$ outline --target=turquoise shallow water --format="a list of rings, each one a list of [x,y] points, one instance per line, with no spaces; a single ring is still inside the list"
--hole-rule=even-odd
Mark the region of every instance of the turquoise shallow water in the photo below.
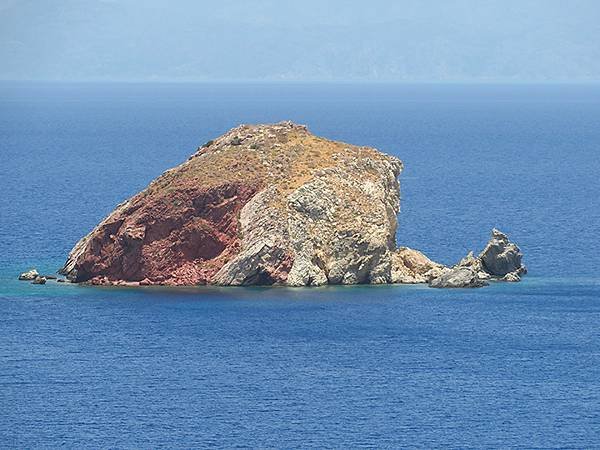
[[[595,243],[599,222],[600,88],[587,86],[126,85],[2,84],[0,88],[0,361],[0,447],[336,447],[600,447],[600,281]],[[240,123],[285,120],[307,123],[316,134],[360,144],[372,145],[403,158],[407,169],[402,176],[403,199],[398,242],[425,250],[433,257],[448,264],[483,246],[493,225],[509,233],[524,251],[531,274],[520,284],[497,284],[478,290],[435,290],[422,286],[367,286],[308,289],[264,288],[112,289],[53,284],[39,287],[16,281],[16,274],[32,266],[47,272],[57,269],[74,242],[126,197],[135,193],[161,172],[185,159],[198,145]]]

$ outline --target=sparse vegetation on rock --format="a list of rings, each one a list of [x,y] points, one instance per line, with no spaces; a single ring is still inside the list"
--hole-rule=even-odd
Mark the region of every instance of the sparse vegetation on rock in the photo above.
[[[486,276],[515,282],[522,271],[509,276],[502,272],[520,265],[520,251],[498,232],[479,258],[469,256],[454,271],[430,260],[420,252],[404,247],[397,249],[395,240],[399,207],[399,175],[403,168],[401,160],[371,148],[351,145],[314,136],[303,126],[288,121],[272,125],[242,125],[206,144],[180,166],[168,170],[152,182],[146,189],[120,205],[90,233],[76,244],[61,271],[72,281],[95,284],[176,285],[218,284],[223,285],[277,284],[295,286],[334,284],[429,283],[433,286],[465,279],[474,274],[464,285],[482,285]]]

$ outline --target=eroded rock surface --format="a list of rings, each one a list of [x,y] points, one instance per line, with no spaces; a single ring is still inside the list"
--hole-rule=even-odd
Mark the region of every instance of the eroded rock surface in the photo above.
[[[481,279],[473,268],[465,266],[457,266],[443,272],[440,276],[432,280],[429,284],[430,287],[437,288],[468,288],[481,287],[487,285],[487,281]]]
[[[183,164],[167,171],[141,192],[121,204],[91,232],[75,245],[61,271],[71,281],[95,284],[138,285],[262,285],[315,286],[327,284],[390,283],[428,283],[433,287],[478,287],[486,285],[489,280],[518,281],[526,271],[519,248],[503,233],[494,229],[490,241],[480,255],[469,254],[452,268],[433,261],[419,251],[405,247],[396,248],[395,240],[399,207],[399,175],[402,169],[402,161],[373,149],[336,142],[312,135],[304,126],[283,122],[272,125],[243,125],[204,145]],[[31,271],[21,275],[20,279],[34,279],[39,273]]]
[[[421,283],[426,283],[442,275],[446,268],[441,264],[435,262],[430,259],[421,252],[407,247],[399,247],[392,255],[392,283],[412,284]]]
[[[223,285],[280,284],[295,286],[331,284],[388,283],[392,281],[392,253],[395,249],[396,218],[399,207],[399,186],[397,178],[403,166],[398,159],[368,147],[360,147],[313,136],[304,126],[284,122],[274,125],[240,126],[200,148],[188,161],[157,178],[146,189],[120,205],[90,233],[76,244],[61,271],[72,281],[96,284],[182,285],[215,284]]]
[[[487,245],[479,256],[483,269],[488,273],[496,277],[504,277],[512,273],[511,281],[517,281],[515,278],[527,272],[526,268],[522,263],[522,254],[518,246],[509,240],[508,236],[497,229],[493,229],[491,238]]]
[[[496,229],[492,229],[491,239],[478,257],[471,252],[453,267],[442,269],[439,276],[429,279],[429,286],[439,288],[481,287],[488,284],[488,280],[514,282],[521,281],[521,276],[528,271],[522,263],[522,255],[517,245],[511,242],[507,235]]]

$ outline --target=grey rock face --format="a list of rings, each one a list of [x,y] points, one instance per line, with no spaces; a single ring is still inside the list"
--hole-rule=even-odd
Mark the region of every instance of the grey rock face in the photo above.
[[[47,279],[44,277],[36,276],[31,283],[34,284],[42,285],[46,283]]]
[[[215,276],[215,284],[228,285],[272,284],[269,278],[274,278],[278,272],[285,269],[285,265],[289,260],[288,250],[285,240],[287,229],[285,222],[281,220],[280,210],[271,204],[271,200],[276,193],[275,189],[269,188],[257,194],[242,210],[239,219],[242,233],[244,237],[242,251],[223,266]]]
[[[526,269],[522,264],[522,253],[517,245],[509,241],[507,235],[496,229],[493,229],[491,238],[487,245],[479,256],[483,269],[492,276],[499,277],[503,277],[510,273],[516,272],[517,274],[526,273]]]
[[[288,231],[295,257],[288,279],[288,285],[325,284],[389,283],[391,279],[391,254],[395,247],[396,216],[399,203],[399,186],[397,178],[402,166],[396,158],[350,158],[340,153],[337,166],[318,173],[315,180],[300,187],[288,196],[289,213],[288,220]],[[377,173],[377,177],[369,179],[365,177],[364,173]]]
[[[487,280],[491,278],[490,274],[484,270],[481,259],[474,256],[473,252],[469,252],[455,267],[466,267],[471,269],[477,273],[478,277],[482,280]]]
[[[492,237],[481,254],[477,257],[471,252],[452,268],[447,268],[440,271],[438,276],[430,279],[430,286],[435,288],[468,287],[479,287],[487,285],[487,280],[517,282],[521,280],[521,275],[527,272],[522,262],[522,255],[516,244],[510,242],[507,236],[495,228],[492,232]]]
[[[392,254],[396,247],[395,238],[399,205],[399,177],[403,164],[397,159],[368,148],[323,141],[324,148],[335,145],[330,164],[315,171],[295,188],[269,186],[256,195],[245,205],[240,214],[241,239],[242,245],[241,252],[224,265],[215,276],[215,283],[224,285],[267,284],[262,273],[288,286],[318,286],[328,284],[358,284],[363,283],[380,284],[392,282]],[[253,130],[255,136],[261,130]]]
[[[433,288],[472,288],[485,286],[489,283],[481,279],[480,279],[476,271],[469,267],[461,266],[457,266],[446,271],[440,276],[430,281],[429,286]]]

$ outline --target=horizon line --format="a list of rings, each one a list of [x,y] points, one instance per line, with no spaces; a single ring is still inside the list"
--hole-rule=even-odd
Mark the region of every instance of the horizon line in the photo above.
[[[582,79],[564,80],[560,79],[552,80],[526,79],[522,80],[494,79],[434,80],[377,80],[355,79],[269,79],[191,79],[187,80],[177,79],[52,79],[0,79],[0,83],[18,83],[78,84],[362,84],[383,85],[387,84],[422,85],[502,85],[581,85],[600,84],[600,79]]]

